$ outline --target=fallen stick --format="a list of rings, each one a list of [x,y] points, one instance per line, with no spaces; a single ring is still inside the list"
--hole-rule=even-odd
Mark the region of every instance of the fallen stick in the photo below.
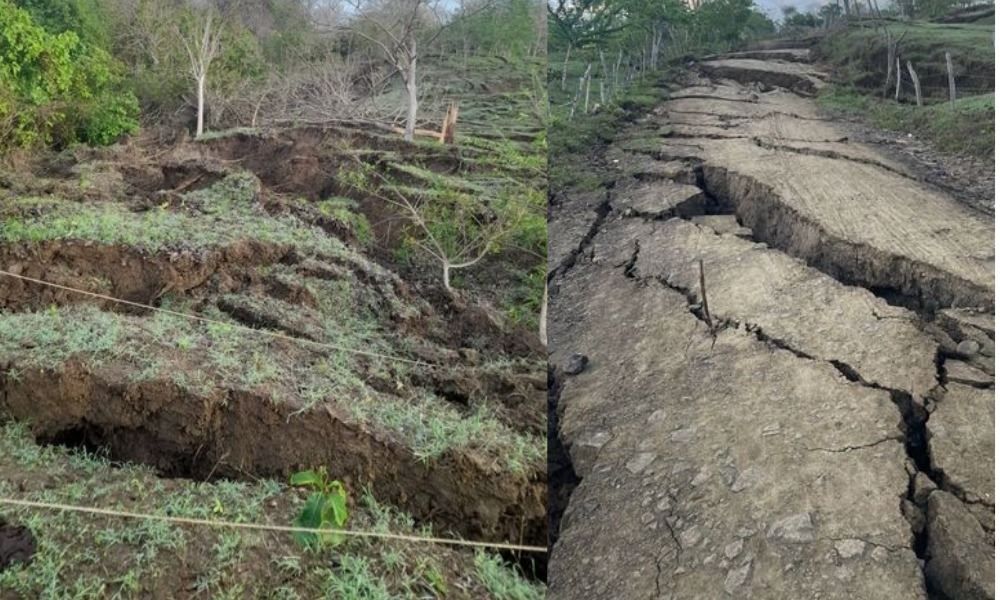
[[[709,309],[705,281],[704,267],[703,260],[699,259],[700,282],[700,286],[702,301],[702,306],[706,321],[714,335],[715,328],[714,327]]]

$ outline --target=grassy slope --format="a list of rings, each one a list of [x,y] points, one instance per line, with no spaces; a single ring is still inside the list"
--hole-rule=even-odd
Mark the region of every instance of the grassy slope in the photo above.
[[[252,598],[282,600],[325,598],[384,600],[395,598],[495,598],[499,600],[539,600],[545,596],[543,585],[526,583],[491,554],[385,540],[351,539],[334,548],[307,550],[293,542],[288,534],[181,525],[62,512],[39,512],[33,509],[3,507],[0,511],[6,520],[26,525],[36,534],[39,549],[30,566],[17,564],[0,571],[0,599],[81,600],[112,598]],[[8,424],[0,428],[0,495],[53,503],[96,504],[121,510],[192,518],[287,525],[303,502],[302,494],[274,481],[198,483],[180,479],[160,480],[151,469],[133,465],[113,465],[99,456],[35,443],[23,425]],[[381,504],[365,492],[350,509],[350,528],[422,536],[434,535],[433,531],[415,526],[412,517]]]
[[[930,142],[940,150],[982,158],[993,158],[995,150],[995,98],[993,93],[958,99],[954,110],[948,102],[921,107],[880,100],[882,99],[858,94],[849,88],[839,87],[826,92],[819,98],[820,105],[832,110],[850,115],[863,117],[867,121],[881,128],[902,133],[911,133]]]
[[[489,555],[467,551],[440,553],[421,546],[352,543],[314,556],[288,541],[215,532],[186,532],[176,528],[1,507],[0,516],[31,527],[39,539],[40,553],[29,567],[4,570],[0,576],[0,598],[109,598],[184,597],[295,598],[497,598],[518,600],[544,597],[543,587],[525,582]],[[355,245],[345,243],[313,225],[320,215],[333,215],[365,240],[351,203],[337,200],[294,209],[292,198],[282,200],[284,209],[274,214],[256,200],[260,185],[250,173],[236,172],[215,186],[183,195],[179,206],[168,203],[143,213],[126,208],[127,196],[85,192],[90,186],[82,176],[24,194],[6,177],[0,177],[0,244],[31,244],[77,240],[96,245],[125,245],[152,256],[176,251],[210,253],[247,237],[270,245],[297,247],[318,270],[348,274],[336,280],[307,276],[278,264],[261,266],[253,277],[300,287],[322,301],[312,310],[267,298],[254,312],[267,312],[301,336],[360,349],[407,355],[411,339],[394,331],[392,319],[425,309],[422,299],[394,297],[390,277]],[[390,402],[363,389],[366,374],[406,381],[406,374],[389,365],[371,364],[362,372],[355,361],[283,353],[261,338],[242,333],[225,313],[204,314],[228,325],[195,325],[177,318],[140,318],[78,307],[55,307],[35,313],[0,313],[0,363],[17,354],[21,368],[59,368],[71,354],[96,370],[111,364],[126,365],[133,378],[171,377],[177,385],[193,392],[219,386],[287,392],[305,406],[327,401],[343,402],[357,419],[388,429],[409,442],[416,456],[432,461],[446,448],[469,444],[483,448],[485,430],[496,428],[492,456],[514,471],[544,455],[544,440],[512,431],[484,410],[461,411],[416,389],[410,401]],[[210,484],[157,478],[152,471],[138,467],[113,468],[107,462],[36,445],[18,424],[8,424],[0,433],[0,495],[84,504],[119,503],[125,508],[289,524],[303,501],[273,480],[250,484],[222,481]],[[515,243],[541,246],[539,264],[544,264],[543,183],[509,179],[518,169],[541,170],[545,132],[514,142],[503,140],[504,127],[464,128],[460,117],[460,140],[473,154],[466,162],[487,161],[492,192],[505,187],[537,195],[538,215],[513,236]],[[507,270],[496,286],[513,281],[505,308],[528,324],[535,320],[543,272]],[[529,100],[516,76],[491,102],[474,103],[475,89],[466,91],[470,116],[482,112],[483,119],[515,118],[531,131],[529,110],[509,113]],[[388,509],[360,496],[348,526],[361,529],[387,527],[382,516]],[[463,182],[416,172],[428,188],[453,188]],[[479,369],[507,368],[518,358],[485,355]],[[178,571],[188,572],[199,571],[195,588],[173,588]],[[201,314],[196,304],[167,296],[171,309]],[[16,344],[29,322],[36,336],[27,352]],[[379,292],[373,283],[353,278],[352,272],[369,274],[389,287]],[[13,476],[43,485],[9,486]],[[257,297],[242,294],[232,302],[254,302]],[[448,592],[436,590],[441,574]],[[109,291],[94,280],[93,291]],[[16,368],[0,377],[18,377]]]
[[[949,24],[915,22],[889,24],[895,39],[903,35],[900,51],[904,71],[901,97],[908,103],[899,104],[881,97],[886,61],[884,30],[851,28],[826,36],[817,49],[818,55],[834,67],[840,85],[831,87],[820,98],[821,105],[836,112],[862,119],[875,126],[924,138],[941,150],[981,158],[994,156],[995,102],[993,90],[994,56],[993,23]],[[920,78],[926,102],[924,107],[912,105],[913,88],[905,67],[905,60],[911,61]],[[953,109],[947,101],[946,51],[952,55],[959,101]]]

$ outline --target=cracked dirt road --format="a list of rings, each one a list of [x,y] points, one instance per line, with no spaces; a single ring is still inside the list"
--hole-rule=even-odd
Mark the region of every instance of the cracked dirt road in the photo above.
[[[924,181],[911,168],[853,140],[817,110],[809,95],[822,86],[824,77],[801,50],[716,57],[700,63],[686,85],[612,144],[605,158],[622,172],[610,188],[590,194],[562,194],[550,217],[550,352],[558,384],[559,435],[580,483],[570,496],[550,564],[551,599],[838,598],[849,599],[994,598],[994,222]],[[582,373],[568,376],[559,369],[574,352],[590,359]],[[699,266],[703,265],[708,306],[703,306]]]

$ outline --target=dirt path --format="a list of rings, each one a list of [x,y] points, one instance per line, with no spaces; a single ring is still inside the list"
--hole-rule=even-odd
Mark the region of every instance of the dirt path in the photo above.
[[[822,116],[810,97],[825,78],[798,50],[704,60],[682,90],[614,142],[606,160],[623,174],[606,193],[562,196],[552,215],[550,350],[558,381],[559,434],[580,483],[570,497],[550,563],[551,598],[993,598],[994,539],[993,380],[994,240],[993,221],[922,181],[919,172],[848,136],[846,129]],[[589,358],[582,372],[572,374],[573,353]]]

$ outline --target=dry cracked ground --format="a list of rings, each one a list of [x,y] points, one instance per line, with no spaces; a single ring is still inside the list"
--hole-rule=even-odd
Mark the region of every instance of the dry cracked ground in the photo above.
[[[550,217],[550,363],[555,373],[559,438],[578,480],[562,517],[549,571],[551,598],[685,599],[706,598],[980,599],[994,597],[994,226],[992,220],[924,181],[913,169],[853,140],[819,112],[812,98],[826,78],[801,49],[702,60],[664,103],[621,134],[604,158],[619,173],[614,183],[596,193],[556,194]]]

